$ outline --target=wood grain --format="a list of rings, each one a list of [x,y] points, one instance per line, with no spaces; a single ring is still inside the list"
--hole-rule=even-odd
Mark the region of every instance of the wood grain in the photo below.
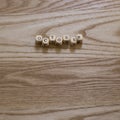
[[[47,0],[0,0],[0,120],[73,120],[120,120],[120,0]],[[84,36],[84,40],[82,44],[77,46],[74,48],[68,48],[64,46],[61,48],[55,47],[45,48],[35,45],[35,35],[40,34],[46,36],[53,34],[60,36],[65,34],[74,35],[81,32]]]

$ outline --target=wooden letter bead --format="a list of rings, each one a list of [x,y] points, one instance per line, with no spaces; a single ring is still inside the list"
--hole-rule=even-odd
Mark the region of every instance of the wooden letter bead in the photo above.
[[[63,41],[62,37],[57,37],[56,40],[56,45],[62,45]]]
[[[82,41],[83,39],[83,35],[82,34],[78,34],[77,36],[76,34],[76,38],[78,43]]]
[[[43,38],[42,42],[42,46],[49,46],[49,39],[47,38]]]
[[[71,37],[70,41],[70,45],[72,45],[72,46],[77,44],[77,40],[76,37]]]
[[[49,35],[50,42],[54,43],[56,39],[56,36],[55,35],[51,35],[50,37]]]
[[[64,43],[68,43],[70,40],[70,36],[68,35],[64,35],[63,38]]]
[[[36,43],[42,43],[42,36],[41,35],[37,35],[36,38]]]

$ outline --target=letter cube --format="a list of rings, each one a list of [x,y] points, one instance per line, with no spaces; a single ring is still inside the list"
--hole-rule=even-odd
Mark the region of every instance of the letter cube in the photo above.
[[[77,40],[76,37],[71,37],[70,42],[71,47],[72,46],[77,44]]]
[[[70,36],[68,35],[63,35],[63,39],[64,43],[68,43],[70,40]]]
[[[45,37],[46,38],[43,38],[42,42],[42,46],[49,46],[49,39]]]
[[[62,37],[57,37],[56,40],[56,45],[62,45],[63,41]]]
[[[49,38],[50,42],[53,43],[56,41],[56,36],[54,35],[50,35]]]
[[[80,43],[83,39],[83,35],[81,34],[77,34],[79,35],[76,35],[77,42]]]
[[[42,43],[42,36],[41,35],[37,35],[36,38],[36,43]]]

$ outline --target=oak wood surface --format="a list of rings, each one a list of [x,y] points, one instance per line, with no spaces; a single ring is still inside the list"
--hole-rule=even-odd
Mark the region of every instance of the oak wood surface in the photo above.
[[[72,120],[120,120],[120,0],[0,0],[0,120]],[[35,35],[40,34],[47,36],[53,34],[60,36],[65,34],[74,35],[78,33],[82,33],[84,36],[83,44],[78,45],[74,48],[68,48],[64,46],[61,48],[56,47],[42,48],[35,44]]]

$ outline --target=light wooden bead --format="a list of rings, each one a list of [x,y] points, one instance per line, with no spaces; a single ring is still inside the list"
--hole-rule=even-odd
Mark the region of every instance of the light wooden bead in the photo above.
[[[54,43],[56,40],[56,36],[54,35],[50,35],[49,38],[50,42]]]
[[[70,36],[68,35],[63,35],[63,40],[66,44],[67,43],[70,41]]]
[[[42,36],[41,35],[37,35],[36,38],[36,43],[42,43]]]
[[[77,40],[76,37],[71,37],[70,41],[70,45],[76,45],[77,44]]]
[[[45,37],[46,38],[43,38],[42,42],[42,46],[49,46],[49,39]]]
[[[83,35],[82,34],[78,34],[77,36],[76,34],[76,38],[78,43],[82,41],[83,39]]]
[[[56,45],[62,45],[63,41],[62,37],[57,37],[56,40]]]

